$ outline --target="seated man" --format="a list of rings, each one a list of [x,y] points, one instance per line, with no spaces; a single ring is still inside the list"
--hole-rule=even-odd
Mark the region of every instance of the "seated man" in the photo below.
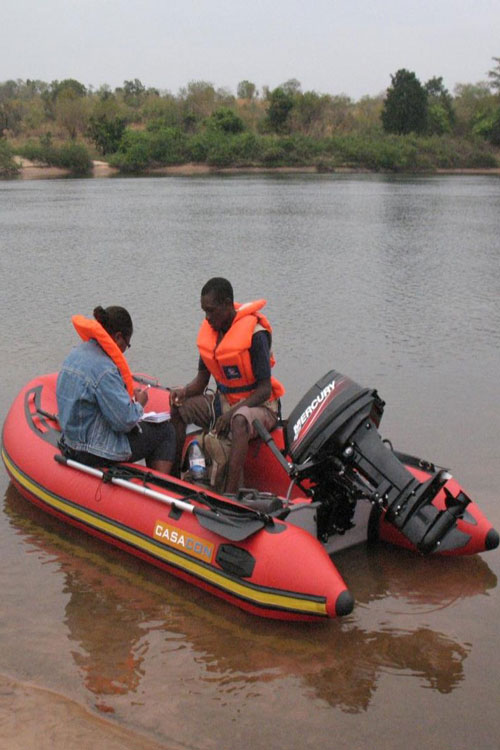
[[[238,492],[243,472],[249,439],[256,437],[253,421],[258,418],[268,430],[274,429],[278,416],[278,402],[285,389],[271,374],[274,359],[270,350],[272,330],[267,318],[258,311],[265,305],[264,299],[241,305],[234,303],[233,290],[230,282],[223,278],[215,277],[206,282],[201,292],[201,306],[205,314],[197,339],[200,356],[197,376],[188,384],[171,390],[171,415],[177,438],[177,457],[174,472],[180,470],[180,462],[187,424],[194,422],[205,430],[212,430],[218,438],[231,437],[226,479],[217,483],[217,489],[229,494]],[[215,378],[217,389],[214,397],[205,393],[211,375]]]

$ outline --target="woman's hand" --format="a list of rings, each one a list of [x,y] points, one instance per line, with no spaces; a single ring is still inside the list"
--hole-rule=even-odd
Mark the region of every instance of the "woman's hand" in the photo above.
[[[137,388],[135,389],[134,390],[134,397],[135,401],[142,405],[144,407],[146,404],[148,400],[148,396],[147,389],[143,389]]]

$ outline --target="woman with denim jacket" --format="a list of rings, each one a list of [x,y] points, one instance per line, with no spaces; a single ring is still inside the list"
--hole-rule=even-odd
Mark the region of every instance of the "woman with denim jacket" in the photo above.
[[[62,435],[60,445],[62,452],[68,457],[93,466],[122,461],[136,461],[145,458],[147,466],[169,474],[175,454],[175,433],[169,421],[158,423],[140,422],[148,399],[147,389],[133,388],[129,369],[122,354],[129,348],[133,329],[131,317],[125,307],[113,306],[104,309],[99,306],[94,309],[94,322],[75,315],[73,322],[83,340],[66,358],[58,375],[56,393]]]

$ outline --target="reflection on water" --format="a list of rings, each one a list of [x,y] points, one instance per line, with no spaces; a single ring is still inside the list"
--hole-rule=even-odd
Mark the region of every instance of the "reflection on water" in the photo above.
[[[420,685],[448,694],[463,681],[463,664],[471,647],[426,626],[405,630],[389,625],[378,630],[364,629],[349,621],[309,627],[262,623],[239,613],[235,618],[227,617],[227,605],[213,602],[208,595],[197,595],[197,604],[192,603],[190,588],[118,553],[118,564],[105,546],[63,526],[28,504],[11,485],[4,500],[10,523],[28,547],[63,573],[63,593],[67,595],[65,622],[72,655],[86,689],[94,695],[94,705],[102,711],[113,711],[113,697],[136,692],[147,672],[151,636],[160,634],[164,644],[159,658],[167,658],[170,678],[174,675],[172,689],[185,690],[182,677],[187,645],[192,659],[200,669],[200,680],[211,693],[249,693],[254,682],[271,682],[291,676],[299,679],[319,699],[350,714],[368,709],[381,673],[405,673],[416,679]],[[399,565],[393,551],[360,548],[355,551],[356,564],[352,566],[351,587],[356,593],[359,606],[368,605],[372,599],[397,598],[399,605],[415,602],[414,589],[424,570]],[[458,597],[476,596],[495,586],[497,579],[480,557],[470,559],[467,570],[460,559],[453,565],[439,567],[440,574],[417,597],[418,605],[430,607]],[[429,570],[429,561],[418,561]]]
[[[348,569],[349,588],[356,592],[356,600],[363,604],[390,597],[396,598],[396,603],[392,602],[387,608],[388,613],[396,614],[396,609],[405,614],[424,614],[449,607],[458,600],[476,596],[497,587],[497,576],[492,572],[484,559],[478,556],[457,558],[451,557],[420,557],[411,552],[394,548],[387,546],[366,547],[362,546],[341,553],[335,558],[340,570]]]
[[[65,624],[67,625],[70,639],[75,642],[72,654],[84,678],[85,687],[97,696],[125,694],[137,688],[141,678],[141,665],[143,658],[138,643],[143,636],[135,610],[129,615],[123,611],[124,600],[117,599],[112,589],[105,592],[82,579],[80,573],[66,570],[64,592],[70,595],[66,610]],[[117,636],[110,641],[109,633],[112,628],[117,630]]]

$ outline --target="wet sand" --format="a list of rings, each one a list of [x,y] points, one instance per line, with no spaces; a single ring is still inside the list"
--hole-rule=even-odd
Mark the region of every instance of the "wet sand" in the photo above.
[[[137,732],[125,729],[94,715],[77,703],[62,695],[35,685],[19,681],[4,675],[0,675],[0,750],[52,750],[56,748],[66,748],[77,747],[112,750],[167,750],[167,746],[152,741]],[[174,750],[177,746],[169,745],[168,750]]]

